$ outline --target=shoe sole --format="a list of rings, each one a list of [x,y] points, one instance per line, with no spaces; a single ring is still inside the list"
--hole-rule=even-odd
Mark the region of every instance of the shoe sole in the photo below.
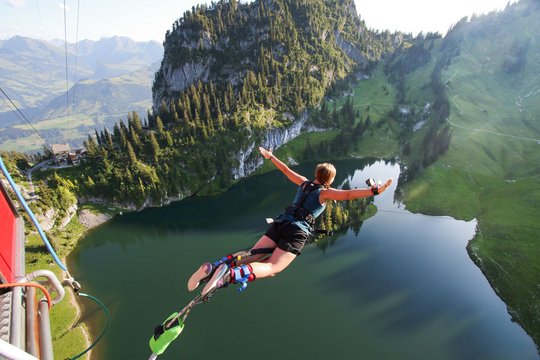
[[[193,291],[199,286],[201,282],[211,274],[211,269],[209,273],[206,270],[207,266],[210,265],[210,270],[212,267],[212,265],[208,263],[205,263],[192,275],[188,281],[188,285],[187,285],[189,292]]]
[[[214,274],[210,280],[208,282],[201,292],[202,297],[209,295],[208,294],[213,291],[216,290],[216,286],[219,280],[223,278],[229,269],[227,265],[223,264],[221,264],[216,270]]]

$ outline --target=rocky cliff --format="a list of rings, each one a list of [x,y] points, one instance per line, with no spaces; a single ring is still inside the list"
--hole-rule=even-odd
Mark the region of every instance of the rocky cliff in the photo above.
[[[301,2],[290,0],[258,0],[245,4],[233,0],[219,2],[210,6],[198,6],[175,22],[172,31],[168,31],[164,44],[164,58],[153,85],[153,110],[163,118],[180,118],[185,114],[187,124],[197,121],[205,110],[193,111],[199,101],[192,98],[210,98],[206,112],[212,112],[212,116],[222,116],[227,124],[231,118],[243,118],[245,112],[252,108],[276,110],[277,118],[287,118],[287,127],[271,121],[265,124],[264,146],[276,148],[298,136],[307,119],[306,110],[319,105],[327,90],[356,71],[365,71],[371,61],[377,61],[387,49],[402,45],[395,35],[383,42],[377,34],[370,32],[359,18],[353,0],[332,1],[320,0]],[[248,175],[260,164],[260,160],[251,160],[251,154],[255,146],[254,141],[246,141],[251,145],[236,149],[234,156],[240,164],[231,171],[235,179]],[[253,122],[240,124],[245,127],[257,127],[262,125]],[[167,111],[177,112],[173,117]],[[180,104],[173,109],[171,104]]]

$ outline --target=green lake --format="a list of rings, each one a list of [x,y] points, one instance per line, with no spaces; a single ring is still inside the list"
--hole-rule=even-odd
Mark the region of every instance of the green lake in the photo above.
[[[540,357],[532,340],[519,325],[513,322],[506,307],[466,252],[467,242],[474,236],[476,223],[410,213],[393,198],[400,169],[397,163],[372,160],[348,160],[335,162],[338,172],[334,186],[338,187],[348,180],[352,187],[363,187],[365,179],[372,176],[382,180],[392,176],[395,181],[389,190],[374,200],[379,212],[360,226],[308,245],[290,267],[276,277],[255,281],[241,294],[232,285],[219,292],[207,303],[194,308],[181,335],[159,359],[283,359],[536,359]],[[186,289],[186,281],[202,262],[216,259],[254,244],[267,227],[265,219],[279,214],[293,199],[296,188],[278,171],[242,180],[226,193],[217,197],[191,198],[162,207],[119,216],[90,232],[68,259],[71,272],[83,284],[83,291],[100,298],[108,307],[112,316],[109,331],[94,353],[95,359],[148,359],[150,352],[148,344],[154,328],[173,312],[179,310],[195,296]],[[93,306],[85,307],[83,319],[98,336],[103,324],[103,314]],[[296,167],[296,171],[309,177],[313,174],[314,163]]]

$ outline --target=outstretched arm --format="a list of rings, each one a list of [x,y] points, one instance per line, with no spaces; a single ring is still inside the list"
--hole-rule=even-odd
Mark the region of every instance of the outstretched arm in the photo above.
[[[367,197],[375,195],[371,188],[366,188],[347,190],[342,190],[330,188],[322,191],[319,198],[321,203],[325,202],[329,200],[335,200],[339,201],[344,200],[350,200]],[[392,183],[392,179],[388,179],[385,184],[378,187],[377,190],[379,194],[385,191]]]
[[[264,158],[270,159],[273,164],[292,182],[297,185],[299,185],[308,180],[307,178],[297,173],[292,170],[284,163],[272,154],[272,151],[267,150],[262,147],[259,147],[259,150]]]

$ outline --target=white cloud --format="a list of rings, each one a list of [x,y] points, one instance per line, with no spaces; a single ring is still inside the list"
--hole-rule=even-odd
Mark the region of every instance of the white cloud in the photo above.
[[[7,0],[8,5],[9,5],[13,7],[22,8],[26,6],[26,0]]]

